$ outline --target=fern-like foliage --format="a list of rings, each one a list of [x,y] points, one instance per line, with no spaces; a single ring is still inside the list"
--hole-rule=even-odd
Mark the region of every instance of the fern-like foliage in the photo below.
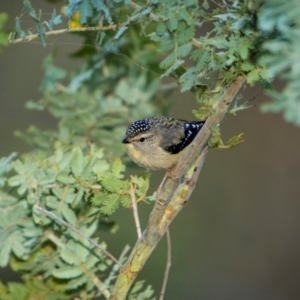
[[[120,206],[127,208],[132,204],[128,192],[131,185],[135,185],[137,198],[144,195],[141,200],[145,200],[148,187],[144,177],[134,177],[133,180],[125,179],[123,173],[125,168],[120,159],[114,159],[110,164],[104,159],[103,151],[92,145],[89,150],[84,152],[79,147],[66,152],[58,150],[50,157],[42,159],[32,154],[27,156],[25,160],[21,159],[11,162],[12,157],[2,160],[1,169],[2,174],[6,174],[11,168],[15,173],[7,179],[7,184],[14,189],[16,193],[10,194],[1,191],[0,232],[0,261],[2,267],[7,266],[9,262],[14,270],[30,274],[30,278],[35,278],[41,285],[42,290],[57,279],[62,280],[64,284],[59,287],[64,299],[70,299],[69,291],[80,290],[88,297],[95,297],[104,293],[109,293],[109,284],[105,285],[98,279],[101,274],[118,270],[110,270],[114,264],[102,251],[94,247],[91,243],[57,221],[47,217],[33,207],[37,205],[45,208],[75,227],[87,236],[92,237],[99,228],[101,221],[111,214]],[[106,248],[105,242],[95,238],[102,247]],[[58,294],[55,290],[53,296]]]

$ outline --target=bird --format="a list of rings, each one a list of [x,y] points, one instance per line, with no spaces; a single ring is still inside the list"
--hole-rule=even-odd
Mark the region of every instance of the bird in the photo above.
[[[205,121],[191,121],[175,119],[170,117],[156,116],[158,117],[151,117],[138,120],[130,124],[122,141],[126,146],[128,155],[136,164],[149,170],[158,170],[162,169],[171,170],[178,162],[180,158],[204,125]]]

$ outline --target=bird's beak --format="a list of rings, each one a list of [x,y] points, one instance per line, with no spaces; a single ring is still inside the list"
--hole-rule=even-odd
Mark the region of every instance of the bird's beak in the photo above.
[[[127,144],[131,143],[130,142],[126,137],[122,140],[122,143]]]

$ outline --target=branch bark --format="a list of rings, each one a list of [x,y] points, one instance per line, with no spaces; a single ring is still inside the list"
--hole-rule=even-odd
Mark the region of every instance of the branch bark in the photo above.
[[[147,227],[142,236],[137,241],[135,246],[126,262],[121,268],[110,299],[113,300],[125,300],[133,282],[143,267],[149,257],[168,228],[170,224],[187,202],[194,189],[208,150],[207,142],[211,135],[210,128],[217,126],[221,121],[225,115],[231,103],[242,86],[245,80],[245,76],[240,76],[227,87],[220,88],[220,82],[217,82],[220,92],[214,96],[216,105],[213,111],[207,120],[205,124],[190,146],[189,149],[177,164],[172,172],[173,177],[180,178],[178,182],[170,178],[167,179],[160,198],[168,205],[164,206],[156,203],[150,215]]]

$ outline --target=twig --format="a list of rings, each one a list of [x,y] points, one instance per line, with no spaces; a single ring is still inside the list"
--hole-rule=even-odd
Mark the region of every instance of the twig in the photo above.
[[[107,255],[108,257],[121,267],[122,265],[116,258],[105,249],[101,246],[96,243],[96,242],[86,235],[80,231],[70,224],[66,222],[57,216],[53,213],[43,208],[36,205],[35,204],[34,208],[39,211],[54,219],[60,223],[61,224],[67,227],[75,232],[79,235],[87,240],[97,248]]]
[[[58,34],[74,32],[82,32],[91,31],[110,30],[116,30],[117,26],[118,25],[111,25],[107,26],[101,26],[93,27],[73,28],[68,28],[57,30],[49,31],[44,34],[46,36],[54,35]],[[13,44],[25,41],[30,41],[39,37],[39,34],[31,34],[33,35],[28,35],[22,38],[14,39],[16,40],[9,40],[8,42]]]
[[[137,203],[135,195],[135,189],[134,185],[131,185],[131,187],[129,191],[130,197],[131,195],[132,204],[134,219],[136,227],[138,237],[139,239],[142,235],[140,223],[138,212]]]
[[[163,285],[162,286],[159,300],[163,300],[164,298],[166,287],[168,279],[170,269],[171,265],[171,242],[169,229],[168,228],[166,232],[167,244],[167,261],[165,270],[164,275]]]

